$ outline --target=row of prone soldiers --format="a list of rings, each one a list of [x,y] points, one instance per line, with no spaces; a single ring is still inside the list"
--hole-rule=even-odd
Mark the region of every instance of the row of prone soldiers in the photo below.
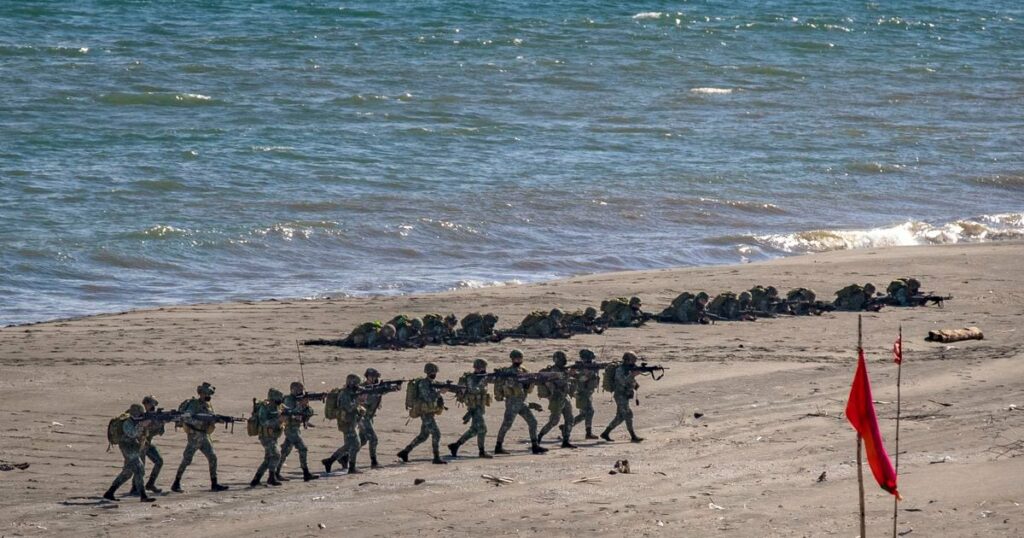
[[[435,417],[447,410],[442,393],[451,393],[467,409],[462,419],[469,428],[446,448],[456,458],[461,447],[475,437],[480,458],[493,458],[485,449],[486,410],[494,400],[505,402],[504,416],[493,449],[494,454],[508,454],[503,441],[518,416],[527,423],[533,454],[544,454],[549,450],[541,446],[543,437],[557,427],[561,432],[561,448],[578,448],[570,441],[574,425],[584,423],[586,440],[598,439],[592,428],[595,412],[592,398],[599,387],[613,395],[617,413],[599,437],[611,443],[611,432],[624,422],[633,443],[644,441],[635,433],[631,405],[639,385],[636,377],[646,375],[659,380],[666,368],[639,363],[636,353],[626,352],[620,362],[598,363],[592,350],[582,349],[577,362],[569,364],[565,352],[554,352],[552,364],[533,374],[523,367],[523,353],[516,349],[510,353],[511,365],[489,372],[486,359],[473,360],[472,371],[464,373],[457,383],[437,381],[438,365],[426,363],[422,379],[382,381],[378,371],[369,367],[363,380],[354,374],[347,375],[345,387],[322,393],[308,393],[301,382],[292,382],[288,396],[272,387],[264,401],[253,401],[252,415],[247,419],[215,414],[211,402],[216,388],[205,382],[197,388],[197,396],[185,401],[174,411],[163,411],[151,395],[108,423],[108,441],[120,447],[124,460],[123,469],[102,497],[114,502],[117,488],[131,480],[133,495],[138,495],[144,503],[155,500],[145,492],[162,493],[155,483],[163,462],[153,438],[164,434],[166,422],[183,426],[189,438],[171,490],[182,493],[181,479],[197,450],[208,459],[212,492],[229,489],[217,479],[217,459],[210,437],[218,424],[245,420],[248,434],[257,437],[264,449],[264,458],[249,486],[259,487],[266,472],[268,486],[278,486],[287,479],[280,474],[284,462],[294,448],[298,453],[305,482],[320,478],[309,470],[302,428],[314,415],[310,401],[325,401],[325,418],[335,420],[343,436],[343,446],[321,461],[327,474],[336,463],[350,474],[359,473],[355,463],[361,447],[368,445],[371,469],[379,467],[374,420],[384,395],[406,386],[405,406],[410,417],[421,419],[420,433],[396,455],[405,464],[413,449],[430,438],[434,464],[446,464],[440,453],[440,433]],[[549,420],[539,429],[533,410],[542,411],[540,404],[525,401],[535,388],[539,396],[548,400]],[[148,481],[144,480],[146,458],[154,463]],[[493,386],[493,397],[487,386]],[[571,400],[575,400],[576,415]]]
[[[885,306],[922,306],[930,302],[940,304],[951,297],[922,293],[920,281],[911,277],[892,280],[885,293],[879,293],[871,282],[864,285],[852,284],[834,293],[836,298],[830,302],[819,300],[816,293],[808,288],[795,288],[781,297],[776,287],[759,285],[741,293],[723,292],[713,298],[704,292],[679,294],[660,314],[644,312],[639,297],[610,299],[602,302],[600,311],[592,307],[567,313],[558,308],[531,312],[513,329],[495,330],[498,319],[494,314],[471,313],[459,321],[455,315],[426,314],[422,319],[399,314],[385,324],[379,321],[364,323],[355,328],[346,338],[338,340],[321,339],[307,340],[305,345],[335,345],[360,348],[393,349],[439,344],[452,345],[500,341],[505,338],[567,338],[575,334],[600,333],[608,327],[636,327],[648,322],[709,324],[718,321],[753,321],[760,317],[776,317],[780,315],[818,315],[827,311],[876,311]]]

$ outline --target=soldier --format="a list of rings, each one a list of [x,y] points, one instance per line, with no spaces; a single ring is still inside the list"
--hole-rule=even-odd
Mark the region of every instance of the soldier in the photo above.
[[[158,435],[162,436],[165,432],[165,425],[161,422],[155,421],[145,428],[146,436],[146,442],[142,454],[141,460],[144,468],[147,457],[153,464],[148,480],[145,485],[145,489],[154,493],[162,493],[162,490],[155,485],[156,480],[163,466],[163,460],[159,451],[153,443],[153,438]],[[152,396],[145,396],[142,401],[145,412],[150,413],[156,411],[156,407],[159,402]],[[135,491],[134,483],[130,494],[135,495],[142,492]]]
[[[183,493],[180,482],[186,469],[191,463],[195,453],[198,449],[208,460],[211,483],[211,491],[217,492],[227,490],[228,486],[217,483],[217,458],[209,435],[215,431],[215,424],[193,420],[186,416],[183,421],[184,426],[187,436],[187,444],[171,490],[178,493]],[[186,414],[213,414],[214,410],[211,401],[216,388],[205,382],[197,388],[198,398],[192,398],[183,404],[179,409]]]
[[[642,308],[642,303],[639,297],[634,296],[627,300],[623,297],[603,301],[601,305],[602,315],[602,319],[608,326],[619,327],[634,327],[644,324],[645,318]]]
[[[426,344],[442,344],[455,335],[455,327],[458,322],[453,313],[443,317],[440,314],[433,313],[423,316],[422,341]]]
[[[425,377],[415,382],[415,386],[409,389],[415,391],[416,400],[410,412],[410,418],[421,418],[421,428],[419,434],[401,451],[397,454],[403,463],[408,462],[410,451],[430,437],[432,446],[433,456],[432,464],[447,464],[447,462],[441,459],[439,450],[440,432],[434,417],[442,412],[444,405],[441,393],[433,385],[439,370],[436,364],[427,363],[424,368]]]
[[[574,333],[589,334],[594,333],[599,334],[603,332],[604,328],[599,322],[597,309],[588,306],[584,311],[575,311],[564,315],[562,324],[569,332]]]
[[[868,283],[863,286],[852,284],[836,292],[836,298],[833,303],[837,310],[848,311],[858,311],[871,309],[874,301],[875,288],[872,283]],[[881,306],[880,302],[877,306]]]
[[[397,328],[390,323],[387,323],[382,326],[378,334],[378,339],[372,347],[376,348],[397,349],[399,345],[397,338]]]
[[[916,306],[913,300],[914,296],[919,294],[921,285],[920,281],[912,277],[905,277],[891,281],[887,288],[888,299],[890,304],[894,306]]]
[[[338,412],[337,421],[338,429],[343,433],[344,443],[332,456],[321,461],[329,474],[333,463],[337,460],[343,468],[347,467],[348,474],[356,474],[361,472],[356,469],[356,457],[361,446],[357,432],[357,426],[365,412],[365,408],[360,405],[359,401],[358,388],[361,382],[359,375],[349,374],[346,378],[345,388],[338,394],[337,405]]]
[[[117,501],[114,495],[117,489],[128,480],[132,481],[134,491],[138,492],[141,502],[152,502],[156,499],[148,497],[143,486],[143,474],[142,451],[146,442],[146,428],[150,425],[149,421],[137,421],[145,411],[144,407],[139,404],[132,404],[126,413],[113,420],[108,428],[108,438],[114,436],[110,440],[115,441],[122,453],[124,460],[122,469],[102,498],[112,501]]]
[[[593,420],[595,411],[592,403],[593,394],[600,385],[600,372],[595,369],[580,369],[573,372],[574,395],[579,415],[575,417],[574,424],[585,422],[586,433],[585,438],[589,440],[599,438],[592,432]],[[578,354],[583,363],[592,363],[596,357],[590,349],[581,349]]]
[[[517,328],[510,331],[510,333],[532,338],[556,338],[569,336],[562,324],[562,319],[564,314],[559,308],[554,308],[550,312],[536,311],[530,313],[523,319]]]
[[[499,430],[494,451],[495,454],[509,454],[503,447],[503,441],[517,416],[522,417],[528,426],[531,443],[531,451],[535,454],[543,454],[548,450],[540,446],[537,439],[537,422],[531,410],[526,403],[527,394],[533,387],[528,383],[521,383],[514,378],[500,380],[505,402],[505,411],[503,420]],[[526,369],[522,367],[523,355],[520,350],[511,350],[510,355],[512,366],[500,370],[504,372],[527,373]]]
[[[639,386],[635,378],[639,372],[630,369],[637,364],[638,356],[631,352],[625,352],[621,363],[614,371],[614,389],[613,396],[617,409],[616,416],[606,428],[600,437],[606,441],[612,441],[609,434],[619,425],[625,421],[632,442],[638,443],[644,439],[637,436],[633,426],[633,413],[629,405],[635,395],[635,391]]]
[[[477,436],[478,454],[480,458],[490,459],[494,457],[485,451],[485,438],[487,430],[485,418],[486,407],[490,405],[491,398],[487,390],[487,379],[485,375],[488,364],[486,360],[479,358],[473,361],[473,371],[463,375],[459,384],[469,387],[463,398],[467,411],[463,419],[463,423],[470,422],[470,426],[464,434],[456,441],[448,445],[451,455],[457,458],[458,450],[462,445],[473,437]]]
[[[250,484],[252,488],[260,485],[264,471],[268,472],[267,485],[280,487],[281,483],[278,479],[278,470],[280,466],[281,455],[277,444],[283,430],[282,423],[284,418],[282,415],[284,396],[279,390],[272,388],[268,390],[267,399],[256,406],[256,418],[258,425],[258,438],[264,449],[264,458]]]
[[[573,411],[569,396],[573,389],[567,368],[567,355],[562,351],[556,351],[553,355],[553,365],[543,369],[542,372],[553,372],[562,374],[562,376],[544,383],[548,394],[549,403],[548,408],[551,414],[549,420],[541,429],[536,440],[539,444],[543,437],[559,424],[560,420],[565,419],[560,429],[562,434],[562,448],[577,448],[569,442],[574,421]]]
[[[383,394],[378,393],[376,394],[368,394],[360,397],[360,400],[366,411],[359,422],[358,430],[360,446],[369,445],[369,453],[371,461],[371,468],[377,468],[380,466],[378,462],[377,455],[378,439],[375,431],[373,422],[377,411],[381,405]],[[364,386],[372,386],[376,384],[380,381],[380,374],[375,368],[368,368],[364,374],[365,377]]]
[[[378,322],[369,322],[358,325],[342,342],[342,345],[358,348],[372,348],[377,346],[382,323]]]
[[[298,451],[304,482],[320,478],[308,470],[308,450],[301,436],[301,429],[315,413],[309,406],[309,402],[304,396],[306,392],[302,382],[291,382],[289,395],[285,397],[283,404],[286,411],[284,433],[285,440],[281,447],[280,463],[277,469],[278,480],[285,481],[289,480],[281,475],[281,470],[293,447]]]
[[[498,321],[498,317],[491,313],[484,314],[472,313],[464,317],[461,321],[461,328],[458,332],[456,337],[469,342],[481,342],[493,337],[494,333],[494,327]]]

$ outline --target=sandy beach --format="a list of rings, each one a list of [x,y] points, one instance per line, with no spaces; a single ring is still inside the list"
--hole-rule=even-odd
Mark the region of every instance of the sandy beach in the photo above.
[[[739,291],[757,284],[813,288],[823,297],[852,282],[885,286],[891,278],[914,274],[927,289],[956,296],[942,308],[887,309],[863,315],[865,347],[883,435],[894,453],[896,371],[889,351],[901,323],[905,337],[900,463],[900,532],[912,536],[1022,536],[1024,528],[1024,364],[1024,271],[1024,243],[996,243],[844,251],[751,264],[592,275],[539,284],[471,289],[427,295],[319,300],[283,300],[160,308],[0,329],[0,461],[31,464],[28,469],[0,472],[0,535],[311,536],[663,535],[668,536],[857,536],[855,436],[842,414],[855,366],[857,314],[843,312],[698,326],[655,323],[564,340],[505,341],[488,345],[426,348],[396,352],[304,346],[306,388],[314,392],[342,385],[344,376],[374,365],[387,379],[416,377],[427,360],[440,364],[440,379],[457,379],[477,356],[503,366],[511,349],[522,348],[531,371],[547,364],[554,350],[594,349],[600,360],[617,359],[628,349],[670,369],[661,382],[642,377],[635,423],[646,442],[632,445],[620,429],[614,443],[579,441],[580,449],[563,451],[548,439],[548,455],[529,455],[524,424],[518,422],[507,441],[514,455],[479,461],[470,450],[446,466],[429,465],[429,444],[419,446],[409,464],[399,464],[393,455],[418,432],[418,421],[407,421],[400,393],[387,396],[377,419],[383,468],[350,477],[338,472],[308,484],[299,479],[297,454],[288,459],[285,487],[249,489],[248,483],[263,454],[258,442],[246,435],[244,425],[214,435],[225,493],[210,493],[205,461],[199,454],[184,478],[185,494],[167,493],[185,443],[184,433],[171,429],[156,441],[166,462],[158,484],[166,490],[152,506],[125,497],[119,504],[98,501],[122,464],[117,450],[106,452],[106,421],[150,393],[172,408],[207,380],[218,388],[213,404],[220,414],[247,415],[253,399],[299,378],[295,340],[341,337],[359,322],[400,314],[495,312],[502,328],[512,326],[532,309],[592,307],[611,296],[640,295],[647,310],[657,312],[682,291]],[[879,490],[865,468],[869,535],[891,534],[892,497]],[[318,416],[304,433],[313,469],[342,442],[335,426]],[[986,340],[947,344],[923,342],[928,330],[980,326]],[[464,430],[455,403],[438,421],[446,444]],[[598,393],[597,424],[603,427],[615,412],[609,393]],[[500,422],[501,404],[488,409],[489,450]],[[609,475],[615,460],[629,459],[633,473]],[[510,476],[516,483],[498,487],[479,475]],[[369,466],[365,451],[360,453],[360,467]]]

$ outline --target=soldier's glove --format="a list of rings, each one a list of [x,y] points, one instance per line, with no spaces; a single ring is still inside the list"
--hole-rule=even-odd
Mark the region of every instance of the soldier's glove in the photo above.
[[[542,411],[543,407],[539,404],[534,402],[532,402],[528,404],[528,408],[535,411]]]

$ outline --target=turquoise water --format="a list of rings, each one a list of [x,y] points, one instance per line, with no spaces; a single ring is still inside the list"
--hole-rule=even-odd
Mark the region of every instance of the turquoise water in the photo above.
[[[3,1],[0,10],[0,324],[164,304],[262,298],[411,292],[540,280],[585,272],[746,261],[796,253],[877,245],[989,240],[1024,235],[1024,5],[1019,2],[802,2],[423,2]]]

